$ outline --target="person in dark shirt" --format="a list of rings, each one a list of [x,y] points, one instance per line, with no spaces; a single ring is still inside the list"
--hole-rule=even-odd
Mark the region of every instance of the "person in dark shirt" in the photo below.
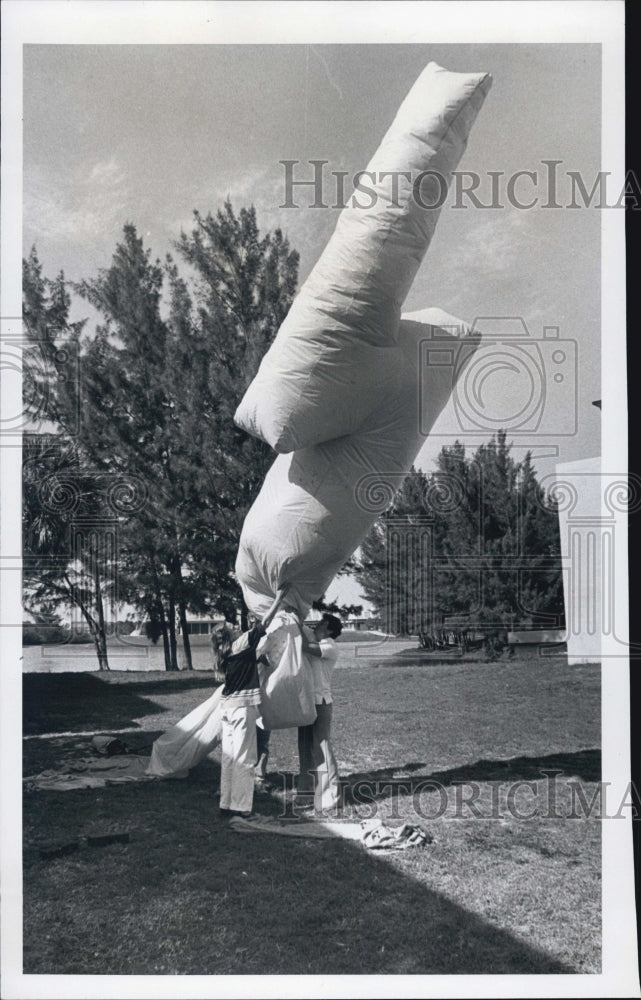
[[[225,681],[222,695],[227,698],[237,698],[244,704],[253,703],[255,694],[259,689],[259,682],[257,666],[256,648],[260,640],[266,633],[266,627],[261,623],[257,623],[251,629],[244,633],[233,643],[228,654],[223,656],[223,666]],[[258,696],[257,703],[261,700]]]

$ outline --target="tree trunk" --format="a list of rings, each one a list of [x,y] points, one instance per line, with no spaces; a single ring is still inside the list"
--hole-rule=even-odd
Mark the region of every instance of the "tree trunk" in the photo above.
[[[153,572],[155,588],[156,604],[163,640],[165,667],[166,670],[172,670],[171,661],[169,637],[163,601],[157,569],[155,563],[153,565]]]
[[[165,669],[170,671],[171,667],[170,647],[167,621],[165,616],[164,607],[159,599],[159,604],[160,624],[162,632],[163,644],[164,649]]]
[[[76,590],[73,587],[72,594],[72,598],[74,602],[79,608],[89,627],[90,633],[94,642],[100,670],[109,670],[106,641],[106,637],[104,633],[104,628],[101,634],[96,621],[82,602],[78,599]]]
[[[97,625],[96,634],[94,638],[99,664],[99,670],[109,670],[105,629],[104,612],[101,589],[101,582],[99,568],[98,551],[92,552],[94,575],[95,597],[95,601],[97,616]]]
[[[96,631],[94,638],[99,665],[99,670],[110,670],[108,662],[106,640],[104,633],[102,635],[100,632]]]
[[[185,669],[193,670],[193,666],[191,654],[191,649],[189,635],[187,628],[187,618],[185,606],[181,596],[178,603],[180,624],[182,634],[185,657]]]
[[[185,669],[193,670],[190,641],[187,626],[187,617],[184,596],[183,580],[181,570],[180,560],[178,556],[174,557],[172,571],[175,583],[175,591],[178,596],[177,602],[179,618],[185,656]]]
[[[170,663],[169,670],[179,670],[177,656],[177,644],[175,622],[175,615],[176,609],[174,596],[172,592],[169,596],[169,632],[170,654]]]
[[[63,575],[69,589],[69,594],[72,601],[80,610],[88,625],[90,633],[93,639],[99,664],[99,670],[109,670],[107,651],[106,638],[104,630],[104,617],[102,632],[99,627],[99,624],[93,617],[78,595],[78,590],[66,574]],[[102,609],[102,603],[100,597],[100,606]]]

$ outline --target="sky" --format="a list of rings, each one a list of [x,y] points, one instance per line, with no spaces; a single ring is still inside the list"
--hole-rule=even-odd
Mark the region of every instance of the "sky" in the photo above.
[[[458,438],[472,450],[494,429],[505,425],[516,459],[531,449],[539,476],[552,474],[555,464],[599,454],[600,414],[591,401],[600,398],[600,212],[592,207],[544,209],[548,196],[546,160],[557,160],[557,201],[567,206],[571,193],[567,171],[579,171],[589,192],[600,169],[601,91],[600,47],[594,44],[128,45],[25,45],[23,115],[24,253],[35,245],[47,276],[63,270],[70,281],[91,277],[108,265],[125,223],[133,222],[155,256],[164,257],[182,230],[190,228],[193,210],[214,213],[228,196],[236,208],[254,203],[261,229],[282,228],[301,255],[301,283],[312,268],[335,226],[338,210],[311,208],[310,189],[296,189],[297,209],[286,209],[283,159],[297,160],[296,178],[310,179],[312,159],[325,159],[327,202],[333,205],[332,171],[364,170],[412,83],[430,60],[456,71],[490,71],[495,81],[476,122],[459,169],[480,174],[479,200],[491,204],[491,172],[503,172],[498,181],[502,208],[457,207],[455,191],[447,198],[430,248],[404,306],[408,312],[434,305],[477,325],[486,335],[484,351],[457,389],[416,462],[429,471],[440,448]],[[518,171],[537,171],[537,181],[522,176],[514,190],[523,204],[538,196],[538,206],[523,210],[509,203],[505,184]],[[340,583],[335,596],[352,597],[350,587]],[[504,338],[517,334],[516,353]],[[557,330],[554,344],[542,335]]]

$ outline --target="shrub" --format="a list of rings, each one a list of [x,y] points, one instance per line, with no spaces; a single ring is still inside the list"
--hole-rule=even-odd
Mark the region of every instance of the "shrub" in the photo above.
[[[31,624],[24,624],[22,630],[22,641],[24,646],[60,643],[69,641],[69,630],[59,625]]]

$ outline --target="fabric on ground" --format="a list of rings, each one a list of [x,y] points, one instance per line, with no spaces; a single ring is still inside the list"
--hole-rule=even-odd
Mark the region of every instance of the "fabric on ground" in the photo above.
[[[27,790],[42,790],[61,791],[103,787],[110,785],[149,780],[153,780],[153,775],[148,774],[149,756],[124,755],[97,759],[93,757],[80,758],[72,763],[66,762],[64,771],[49,769],[23,779],[23,784]]]
[[[77,730],[59,731],[40,733],[29,733],[23,734],[23,740],[44,740],[68,738],[79,738],[102,736],[108,737],[112,739],[116,736],[124,734],[134,734],[139,735],[141,730],[137,727],[126,727],[128,728],[103,730]]]
[[[230,821],[230,827],[237,832],[248,834],[273,834],[282,836],[321,839],[345,839],[358,842],[370,850],[403,850],[413,847],[424,847],[432,841],[432,837],[419,826],[408,824],[394,828],[387,827],[379,820],[368,820],[355,823],[324,820],[314,821],[282,820],[257,815],[249,819],[234,816]]]

